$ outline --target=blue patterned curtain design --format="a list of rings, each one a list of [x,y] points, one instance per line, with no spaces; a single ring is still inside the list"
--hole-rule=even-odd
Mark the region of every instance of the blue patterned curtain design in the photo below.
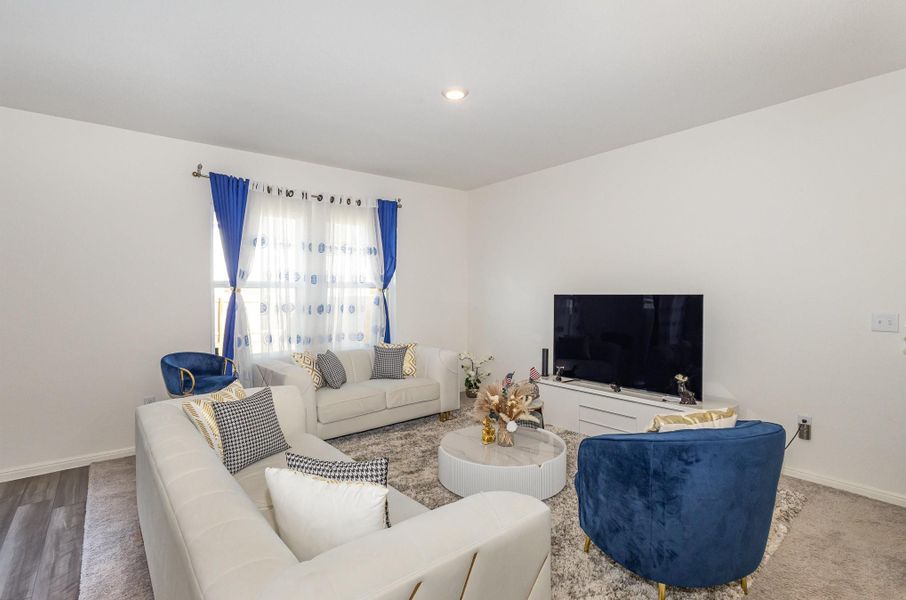
[[[226,314],[223,337],[224,342],[223,357],[234,358],[235,327],[237,308],[237,275],[248,196],[249,183],[248,179],[242,179],[213,172],[209,174],[214,209],[219,229],[229,282],[232,289]]]
[[[397,258],[397,227],[398,205],[395,200],[379,200],[377,209],[379,222],[383,261],[383,282],[382,289],[385,320],[383,341],[387,343],[391,343],[390,312],[387,297],[387,290],[395,273]]]
[[[250,342],[237,343],[237,353],[248,352],[250,361],[283,356],[287,353],[306,350],[320,352],[327,348],[344,349],[369,347],[382,340],[384,316],[381,292],[382,280],[378,218],[376,208],[345,203],[323,202],[256,192],[253,184],[249,199],[239,264],[239,279],[243,289],[241,299],[247,306],[245,326]],[[237,330],[244,324],[237,320]]]

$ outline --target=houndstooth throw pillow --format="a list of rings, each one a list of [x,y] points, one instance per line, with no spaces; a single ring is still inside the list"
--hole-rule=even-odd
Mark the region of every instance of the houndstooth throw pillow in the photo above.
[[[305,474],[318,476],[326,479],[342,481],[360,481],[387,486],[389,461],[387,457],[362,461],[330,461],[313,458],[287,452],[286,454],[287,466],[291,469]],[[385,504],[385,521],[386,527],[390,527],[389,506]]]
[[[403,375],[407,378],[417,376],[417,371],[416,354],[415,350],[418,343],[395,344],[382,342],[377,345],[382,348],[399,348],[403,347],[407,349],[403,367]]]
[[[266,388],[243,400],[212,404],[223,448],[223,463],[232,475],[245,467],[271,455],[287,450],[289,447],[285,439],[276,414],[270,388]]]
[[[343,384],[347,382],[347,375],[344,367],[338,357],[332,351],[328,350],[323,354],[319,354],[317,358],[316,364],[328,386],[334,389],[339,389]]]
[[[404,363],[406,354],[408,350],[406,347],[392,348],[387,348],[376,346],[374,348],[374,360],[371,379],[400,379],[404,378]]]

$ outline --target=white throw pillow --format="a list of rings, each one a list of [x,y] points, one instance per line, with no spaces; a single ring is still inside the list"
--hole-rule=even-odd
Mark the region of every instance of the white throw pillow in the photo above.
[[[360,481],[336,481],[281,468],[267,468],[265,472],[266,480],[273,504],[278,534],[300,561],[310,560],[321,553],[372,532],[385,528],[385,504],[388,490],[386,486]]]
[[[647,431],[652,432],[667,432],[687,429],[724,428],[734,428],[738,419],[734,407],[723,410],[714,410],[666,415],[659,415],[654,418]]]

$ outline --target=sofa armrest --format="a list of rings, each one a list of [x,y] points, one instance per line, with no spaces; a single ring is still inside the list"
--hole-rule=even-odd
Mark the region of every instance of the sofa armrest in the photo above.
[[[317,410],[314,384],[308,373],[303,369],[296,365],[277,360],[266,360],[259,362],[256,366],[265,386],[293,386],[297,388],[305,411],[305,431],[317,436]]]
[[[455,600],[465,591],[465,598],[494,598],[498,600],[550,599],[550,512],[547,506],[535,498],[510,492],[490,492],[473,495],[340,546],[284,571],[262,590],[258,600],[286,600],[298,598],[316,598],[320,600],[363,599],[387,600],[411,597],[415,586],[419,587],[417,597]]]
[[[441,411],[459,410],[460,406],[459,382],[460,362],[457,354],[451,351],[428,346],[416,345],[416,356],[417,376],[433,379],[440,383],[440,397]]]

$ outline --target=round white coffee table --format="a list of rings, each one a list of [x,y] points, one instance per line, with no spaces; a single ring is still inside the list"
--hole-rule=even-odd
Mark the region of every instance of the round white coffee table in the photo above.
[[[495,444],[483,445],[481,441],[482,426],[478,425],[450,432],[442,438],[438,451],[438,476],[442,485],[459,496],[465,496],[484,491],[512,491],[530,495],[543,500],[557,494],[566,485],[566,443],[550,431],[520,427],[514,435],[514,447],[502,447]]]

